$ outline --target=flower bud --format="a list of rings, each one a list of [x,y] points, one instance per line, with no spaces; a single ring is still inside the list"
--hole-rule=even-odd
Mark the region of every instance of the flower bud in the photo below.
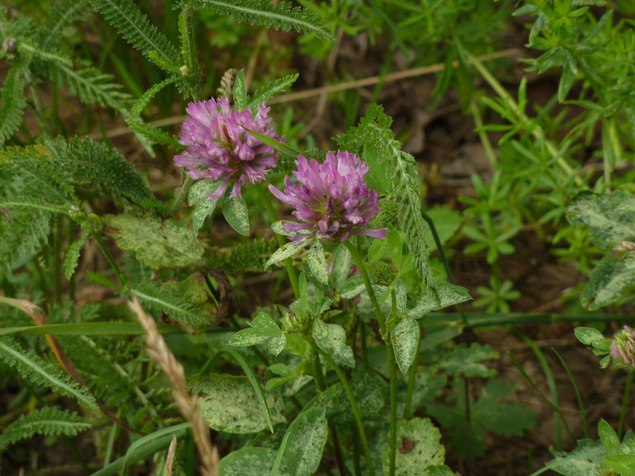
[[[633,331],[631,327],[625,325],[623,329],[619,331],[615,334],[610,346],[611,356],[618,363],[626,366],[635,368],[635,331]]]

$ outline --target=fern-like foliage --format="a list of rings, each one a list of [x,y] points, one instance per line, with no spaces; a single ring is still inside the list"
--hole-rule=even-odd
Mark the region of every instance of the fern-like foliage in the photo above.
[[[80,19],[86,15],[91,9],[89,0],[59,0],[54,2],[42,30],[40,44],[45,49],[51,49],[57,47],[62,39],[64,30],[75,21]]]
[[[14,369],[21,377],[32,385],[40,387],[47,387],[65,396],[73,398],[86,408],[97,411],[98,407],[94,399],[87,389],[74,381],[53,364],[44,360],[32,351],[23,348],[13,339],[4,336],[0,341],[0,363]]]
[[[46,407],[35,410],[32,414],[22,416],[6,427],[0,435],[0,453],[11,445],[21,440],[28,439],[36,435],[43,435],[48,437],[65,436],[74,436],[81,432],[90,428],[91,424],[84,418],[73,412],[63,410],[53,407]]]
[[[204,312],[205,297],[199,296],[197,300],[188,288],[188,283],[177,283],[171,286],[162,286],[150,281],[146,281],[135,285],[131,292],[135,296],[141,300],[151,309],[158,312],[164,312],[177,321],[189,327],[200,328],[210,324],[212,317]]]
[[[139,172],[115,149],[107,144],[84,138],[78,138],[67,140],[61,139],[45,141],[45,145],[51,153],[58,167],[65,171],[65,176],[75,188],[89,186],[91,190],[91,194],[95,194],[95,187],[103,188],[109,190],[114,196],[126,198],[142,205],[153,205],[155,200]]]
[[[57,338],[68,356],[91,389],[92,393],[109,408],[116,409],[124,420],[142,425],[149,422],[148,415],[157,422],[160,418],[157,409],[161,402],[163,389],[156,395],[144,388],[146,386],[145,377],[138,371],[145,356],[141,351],[141,339],[126,340],[103,337],[97,338],[90,338],[86,336],[74,337],[61,337]]]
[[[268,0],[186,0],[186,3],[198,9],[209,8],[221,15],[230,15],[238,21],[264,27],[287,31],[293,29],[301,33],[313,33],[323,38],[331,38],[330,33],[323,28],[319,19],[303,8],[293,6],[290,1],[283,0],[275,3]]]
[[[92,0],[94,5],[110,25],[114,27],[125,40],[150,60],[165,70],[178,73],[182,62],[174,45],[152,24],[144,13],[130,0]]]
[[[380,105],[372,105],[357,127],[352,128],[345,134],[336,138],[336,142],[343,148],[357,153],[368,162],[371,170],[369,184],[381,192],[391,194],[394,201],[400,204],[401,208],[398,225],[405,235],[408,247],[414,259],[416,267],[425,287],[434,291],[436,287],[429,265],[425,231],[426,225],[421,214],[421,201],[419,195],[420,186],[416,162],[411,155],[401,150],[401,144],[396,140],[390,127],[393,120],[384,113]]]
[[[91,67],[77,70],[73,69],[70,65],[62,62],[51,62],[51,65],[58,74],[54,77],[59,80],[62,80],[69,88],[72,94],[76,96],[85,104],[92,104],[96,103],[104,107],[115,109],[120,112],[126,110],[130,103],[131,99],[130,95],[121,90],[121,85],[114,83],[112,75],[104,74],[95,68]]]
[[[91,195],[106,190],[117,198],[123,198],[147,207],[155,206],[156,202],[140,174],[113,148],[105,144],[87,139],[47,140],[43,145],[24,147],[6,147],[0,151],[0,206],[4,216],[0,223],[0,262],[5,268],[13,269],[32,257],[41,247],[50,232],[51,217],[56,214],[63,214],[73,217],[82,210],[79,196],[84,189],[90,188]]]
[[[8,73],[5,81],[0,91],[0,145],[4,144],[13,134],[21,124],[23,119],[23,111],[26,105],[26,99],[24,93],[24,81],[21,79],[24,69],[21,65],[15,65]]]

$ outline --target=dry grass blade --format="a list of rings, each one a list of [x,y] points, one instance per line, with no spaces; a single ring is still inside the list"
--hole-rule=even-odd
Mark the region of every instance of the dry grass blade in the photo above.
[[[208,476],[217,476],[219,456],[217,449],[213,446],[208,428],[202,419],[197,407],[196,398],[188,393],[185,376],[183,368],[169,349],[165,341],[160,334],[154,320],[147,315],[136,298],[128,303],[146,332],[146,342],[149,354],[168,377],[172,385],[174,398],[178,408],[184,418],[190,423],[201,461],[201,474]]]

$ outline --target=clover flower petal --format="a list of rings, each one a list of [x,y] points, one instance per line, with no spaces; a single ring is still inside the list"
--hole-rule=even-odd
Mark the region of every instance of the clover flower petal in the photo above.
[[[263,104],[259,105],[255,114],[249,109],[237,111],[231,107],[227,98],[214,99],[190,103],[186,109],[188,116],[182,126],[180,133],[180,143],[186,146],[185,152],[174,157],[175,165],[186,168],[189,176],[194,180],[204,180],[221,181],[220,185],[210,198],[217,199],[222,197],[231,184],[230,196],[240,196],[242,186],[263,181],[268,173],[277,163],[278,157],[274,149],[253,136],[248,130],[252,130],[277,140],[282,140],[270,125],[269,108]]]
[[[309,160],[303,156],[299,156],[296,162],[297,169],[293,174],[295,181],[286,176],[284,193],[271,184],[268,188],[277,199],[295,209],[291,214],[299,221],[295,222],[283,222],[284,230],[293,235],[293,240],[300,241],[312,236],[325,240],[345,241],[352,234],[381,238],[385,237],[386,229],[364,229],[379,212],[377,191],[369,189],[364,177],[369,171],[368,165],[353,153],[339,151],[334,154],[330,151],[321,165],[316,159]]]

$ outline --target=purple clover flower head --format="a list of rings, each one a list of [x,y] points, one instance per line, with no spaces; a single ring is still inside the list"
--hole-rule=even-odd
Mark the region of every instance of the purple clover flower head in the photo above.
[[[620,364],[628,367],[635,368],[635,331],[629,326],[625,325],[623,329],[615,334],[610,346],[611,357]]]
[[[282,192],[271,184],[268,188],[277,199],[295,208],[292,214],[299,222],[283,222],[283,229],[293,235],[293,241],[301,241],[310,236],[325,240],[345,241],[352,234],[381,238],[385,237],[386,229],[364,229],[379,211],[377,191],[369,189],[364,177],[369,172],[369,166],[353,153],[339,151],[335,154],[329,151],[322,165],[314,159],[308,160],[303,156],[299,156],[296,162],[297,169],[293,174],[298,183],[293,182],[289,177],[285,177],[285,191]]]
[[[274,149],[265,144],[248,132],[249,129],[277,140],[282,140],[270,125],[271,119],[268,115],[270,109],[263,104],[259,104],[257,112],[254,116],[249,108],[239,112],[231,108],[227,98],[213,99],[189,103],[186,109],[188,117],[183,123],[180,134],[180,143],[188,147],[182,154],[175,156],[174,161],[177,166],[187,168],[188,175],[194,180],[205,180],[220,181],[219,187],[209,198],[217,199],[223,196],[228,187],[232,184],[231,197],[241,196],[241,185],[263,181],[270,170],[276,165],[278,158]]]

